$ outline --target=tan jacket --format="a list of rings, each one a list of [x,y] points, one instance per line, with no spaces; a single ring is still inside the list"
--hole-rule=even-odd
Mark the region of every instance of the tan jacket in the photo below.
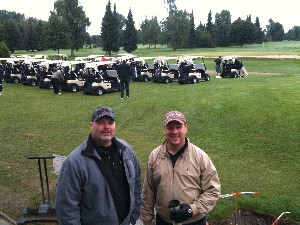
[[[161,218],[170,223],[172,223],[169,216],[169,210],[168,205],[170,200],[178,199],[180,203],[190,204],[190,205],[193,210],[193,217],[183,222],[186,223],[190,223],[201,219],[207,213],[213,209],[220,196],[221,190],[221,186],[217,172],[214,165],[206,153],[202,150],[188,141],[188,146],[184,153],[177,160],[174,168],[166,150],[166,141],[162,145],[153,150],[148,159],[142,194],[141,218],[145,225],[153,224],[151,223],[154,218],[154,208]]]

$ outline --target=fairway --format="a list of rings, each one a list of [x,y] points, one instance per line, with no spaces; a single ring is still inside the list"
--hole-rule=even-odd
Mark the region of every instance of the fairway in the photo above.
[[[130,99],[120,100],[120,92],[115,92],[98,96],[85,95],[81,92],[74,93],[64,92],[60,95],[54,95],[52,90],[15,84],[3,83],[4,90],[0,99],[0,147],[0,209],[16,220],[21,214],[24,206],[37,207],[41,201],[41,195],[37,163],[27,159],[28,156],[67,155],[89,135],[89,123],[92,111],[98,106],[109,106],[116,112],[117,136],[131,144],[136,152],[144,174],[147,158],[152,150],[164,141],[162,122],[164,114],[171,110],[179,110],[185,114],[189,125],[188,138],[205,151],[212,159],[219,173],[222,186],[222,195],[238,191],[259,191],[259,195],[246,195],[239,198],[239,207],[246,207],[277,215],[287,210],[292,213],[285,217],[300,221],[300,198],[299,194],[300,154],[299,148],[300,120],[300,75],[257,75],[253,74],[241,79],[216,79],[212,73],[212,81],[194,84],[180,85],[176,82],[165,85],[149,82],[130,82]],[[213,211],[208,216],[208,220],[219,220],[225,218],[234,211],[234,198],[220,199]],[[49,176],[51,199],[54,200],[57,175],[51,172]],[[48,169],[52,170],[51,160]]]

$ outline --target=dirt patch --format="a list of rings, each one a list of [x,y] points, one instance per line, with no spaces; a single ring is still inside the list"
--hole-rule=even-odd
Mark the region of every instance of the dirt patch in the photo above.
[[[23,208],[28,202],[24,199],[21,198],[14,193],[14,194],[9,190],[5,188],[0,186],[0,204],[2,208],[0,210],[4,210],[7,212],[22,212]]]
[[[239,209],[238,213],[233,213],[227,220],[221,221],[209,221],[209,225],[260,225],[273,225],[273,223],[276,219],[279,216],[276,216],[269,214],[249,209]],[[278,224],[279,225],[300,225],[300,222],[293,221],[284,219],[284,216],[279,219]]]

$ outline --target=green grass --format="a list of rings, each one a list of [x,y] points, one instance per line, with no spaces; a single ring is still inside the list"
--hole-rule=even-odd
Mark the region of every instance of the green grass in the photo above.
[[[169,56],[192,55],[202,55],[206,57],[214,57],[228,55],[256,56],[269,55],[274,55],[278,54],[283,55],[295,55],[299,54],[300,50],[300,41],[283,41],[281,42],[266,42],[262,44],[243,45],[243,47],[238,46],[210,48],[184,49],[178,49],[175,51],[165,46],[158,45],[155,49],[153,45],[149,50],[147,45],[138,45],[138,49],[131,53],[138,56]],[[88,48],[80,49],[74,52],[75,56],[79,57],[82,56],[95,55],[102,54],[108,56],[100,47],[91,49]],[[13,54],[15,55],[32,54],[30,55],[41,54],[56,54],[57,51],[48,50],[34,53],[25,51],[18,50]],[[75,58],[70,56],[71,51],[69,49],[59,50],[59,53],[68,55],[70,60]],[[118,54],[112,51],[112,56],[117,56]],[[125,53],[121,47],[119,53]]]
[[[276,215],[284,211],[291,211],[290,218],[300,220],[299,174],[300,170],[299,136],[300,128],[299,116],[300,110],[299,75],[271,76],[253,75],[243,79],[212,79],[212,81],[193,85],[163,84],[131,82],[131,99],[120,100],[118,92],[107,94],[100,97],[85,95],[81,92],[75,93],[64,92],[61,96],[53,94],[52,90],[48,90],[16,84],[4,84],[4,90],[0,100],[0,139],[1,145],[0,160],[0,189],[5,190],[7,196],[18,196],[19,201],[32,207],[39,206],[41,199],[37,163],[26,158],[33,155],[49,155],[54,154],[67,155],[85,139],[89,133],[89,122],[92,110],[99,106],[106,105],[113,108],[117,117],[117,136],[127,141],[134,147],[144,173],[146,161],[152,149],[164,141],[162,121],[164,114],[170,110],[180,110],[186,115],[189,125],[188,138],[208,153],[217,167],[222,184],[222,194],[238,191],[260,191],[261,195],[251,196],[240,196],[239,207],[249,207]],[[234,199],[220,199],[218,204],[209,216],[211,220],[224,218],[234,211]],[[21,214],[23,205],[13,208],[5,198],[0,200],[0,209],[15,218]],[[54,199],[54,188],[58,177],[50,172],[51,195]]]
[[[166,84],[130,82],[131,98],[121,100],[118,92],[97,96],[85,95],[81,92],[75,93],[64,92],[61,96],[53,94],[52,90],[47,90],[36,87],[30,87],[19,84],[3,83],[4,89],[3,94],[0,98],[0,209],[16,220],[21,215],[24,206],[37,207],[41,201],[41,195],[37,162],[26,159],[30,155],[50,155],[54,154],[67,155],[88,136],[91,113],[96,107],[105,105],[113,108],[117,117],[117,136],[129,142],[135,150],[144,172],[147,159],[151,151],[164,140],[162,122],[164,114],[171,110],[180,110],[186,115],[189,125],[188,136],[191,141],[209,154],[218,170],[222,185],[222,194],[238,191],[260,191],[261,195],[244,195],[239,198],[239,207],[246,207],[277,215],[285,211],[291,211],[286,217],[300,222],[300,197],[299,193],[300,155],[299,147],[300,121],[300,93],[299,60],[293,59],[285,60],[256,59],[244,57],[243,62],[250,75],[242,79],[215,79],[212,73],[212,81],[191,85]],[[234,198],[220,199],[213,211],[207,216],[210,221],[224,219],[234,212]],[[205,62],[209,70],[213,70],[213,56],[234,54],[235,48],[226,49],[218,48],[204,54],[207,58]],[[270,49],[276,54],[296,54],[292,49],[299,49],[298,43],[294,42],[294,48],[290,47],[291,42],[274,43]],[[54,200],[57,176],[51,172],[50,179],[51,200]],[[260,48],[254,45],[252,54],[250,47],[245,46],[241,55],[248,51],[248,56],[259,53]],[[158,52],[140,49],[141,54],[149,52],[154,55]],[[168,50],[163,49],[159,55],[168,55]],[[276,73],[276,75],[267,75],[262,73]],[[86,55],[100,53],[92,52],[86,53]],[[180,55],[181,51],[177,51],[173,54]],[[50,169],[52,169],[51,161],[48,162]],[[185,54],[190,54],[189,50]]]

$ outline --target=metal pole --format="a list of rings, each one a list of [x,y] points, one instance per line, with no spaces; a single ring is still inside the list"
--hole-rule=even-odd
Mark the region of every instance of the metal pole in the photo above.
[[[43,203],[45,203],[44,187],[43,183],[43,179],[42,175],[41,166],[40,159],[38,159],[38,163],[39,171],[40,178],[42,193]]]
[[[44,167],[46,182],[47,192],[48,198],[49,203],[50,201],[50,196],[49,187],[48,176],[47,169],[46,158],[44,158]]]

